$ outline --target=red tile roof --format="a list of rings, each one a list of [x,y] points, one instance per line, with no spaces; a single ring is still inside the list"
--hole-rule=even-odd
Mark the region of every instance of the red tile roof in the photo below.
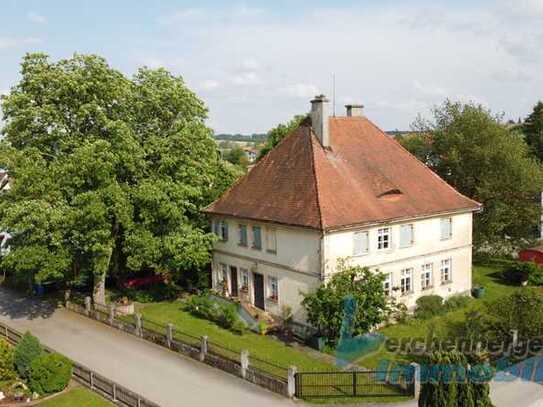
[[[205,209],[206,213],[313,228],[323,230],[404,219],[463,210],[472,211],[480,208],[480,204],[460,194],[365,117],[330,117],[329,124],[331,145],[330,149],[324,149],[306,121],[269,153],[250,171],[216,201]]]

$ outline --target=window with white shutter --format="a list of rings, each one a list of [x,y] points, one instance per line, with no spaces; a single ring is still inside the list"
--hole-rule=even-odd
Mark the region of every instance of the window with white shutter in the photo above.
[[[369,249],[369,235],[367,231],[361,232],[355,232],[353,235],[353,256],[358,256],[363,255],[368,253]]]
[[[413,224],[409,224],[405,225],[400,225],[400,247],[403,248],[412,246],[414,242],[414,229]]]
[[[451,238],[452,236],[452,218],[448,217],[449,218],[442,218],[440,222],[441,232],[441,240],[447,240]]]

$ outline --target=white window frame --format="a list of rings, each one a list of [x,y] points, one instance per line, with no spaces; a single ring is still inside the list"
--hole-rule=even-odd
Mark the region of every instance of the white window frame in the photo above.
[[[224,263],[220,263],[220,269],[219,280],[219,284],[223,284],[228,282],[228,265]]]
[[[247,247],[248,245],[248,229],[246,224],[240,224],[242,223],[238,224],[238,245],[242,247]],[[243,242],[242,235],[242,230],[246,231],[245,232],[245,239]]]
[[[405,248],[410,247],[414,245],[414,224],[402,224],[404,225],[400,225],[399,232],[399,247],[401,248]],[[403,242],[402,239],[402,231],[405,227],[410,229],[410,241],[408,242]]]
[[[421,290],[425,290],[429,289],[433,287],[433,263],[426,263],[422,265],[421,270]]]
[[[451,239],[453,234],[453,221],[452,217],[447,217],[445,218],[441,218],[440,221],[440,240],[445,241]],[[444,227],[444,226],[447,222],[448,224],[448,234],[443,232],[447,232],[447,231]]]
[[[267,277],[268,283],[268,298],[270,301],[277,302],[279,301],[279,291],[278,278],[271,275]]]
[[[392,248],[392,242],[391,235],[392,237],[391,231],[391,227],[386,227],[382,228],[377,229],[377,249],[380,250],[388,250]]]
[[[452,259],[450,256],[449,258],[443,259],[441,261],[440,271],[441,277],[441,283],[443,284],[447,284],[452,282]],[[447,275],[447,277],[445,280],[445,275]]]
[[[367,255],[369,252],[369,232],[367,231],[359,231],[353,233],[353,256],[360,256]],[[360,251],[357,250],[357,239],[361,239],[361,243]],[[365,235],[365,245],[363,244],[364,240],[363,240]]]
[[[276,229],[271,227],[267,228],[266,229],[266,250],[268,253],[277,254],[277,238]]]
[[[251,228],[252,233],[252,237],[251,248],[255,250],[262,250],[262,227],[257,225],[253,225]],[[255,244],[256,241],[255,236],[255,230],[259,229],[257,230],[259,230],[260,239],[259,240],[260,245],[258,248]]]
[[[224,242],[227,242],[228,240],[229,231],[229,227],[228,223],[224,220],[223,219],[220,223],[219,230],[220,234],[219,235],[220,239]]]
[[[385,296],[390,297],[392,296],[392,273],[386,273],[385,275],[386,277],[383,282],[383,288],[385,295]]]
[[[248,292],[249,290],[249,273],[248,269],[243,268],[239,268],[241,276],[241,288],[240,286],[241,291]]]
[[[400,286],[400,292],[402,296],[406,296],[413,293],[413,269],[411,266],[410,268],[406,268],[401,270]]]

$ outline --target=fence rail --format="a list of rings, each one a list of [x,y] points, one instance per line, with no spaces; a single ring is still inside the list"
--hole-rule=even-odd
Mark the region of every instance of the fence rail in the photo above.
[[[331,372],[303,372],[297,373],[295,378],[296,384],[296,397],[303,398],[353,397],[370,396],[376,397],[383,396],[392,396],[411,395],[413,392],[411,385],[413,381],[413,375],[410,369],[399,370],[379,371],[353,371]]]
[[[87,387],[91,390],[97,393],[119,406],[126,407],[161,407],[157,404],[152,402],[109,379],[99,374],[77,362],[72,361],[73,367],[72,379]],[[18,344],[21,339],[23,334],[3,323],[0,323],[0,337],[6,338],[8,342],[14,345]],[[51,353],[56,351],[52,349],[44,346],[45,351]]]
[[[111,308],[101,305],[91,305],[88,300],[84,301],[80,299],[71,299],[66,302],[66,308],[77,313],[81,314],[115,328],[159,345],[235,375],[253,383],[285,396],[293,395],[289,393],[288,382],[288,369],[268,361],[247,355],[247,364],[242,363],[243,352],[231,349],[215,342],[205,340],[205,344],[202,343],[204,339],[179,330],[172,325],[166,325],[138,316],[118,316]]]

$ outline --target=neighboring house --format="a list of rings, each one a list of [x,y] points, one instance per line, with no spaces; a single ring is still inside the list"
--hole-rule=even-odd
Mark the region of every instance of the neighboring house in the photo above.
[[[310,116],[275,148],[256,164],[253,169],[205,210],[212,220],[214,232],[220,237],[213,250],[212,281],[215,288],[225,286],[229,295],[238,297],[273,314],[280,315],[283,304],[292,307],[295,321],[304,322],[305,313],[301,305],[302,293],[312,291],[334,274],[341,259],[346,259],[351,264],[369,267],[386,275],[384,287],[388,295],[412,308],[419,296],[436,293],[444,297],[470,291],[472,267],[472,213],[480,209],[480,204],[460,194],[365,117],[361,105],[348,105],[346,117],[329,117],[329,102],[323,95],[313,99]]]
[[[253,147],[245,146],[243,149],[247,156],[250,163],[252,163],[256,161],[257,155],[257,150]]]

